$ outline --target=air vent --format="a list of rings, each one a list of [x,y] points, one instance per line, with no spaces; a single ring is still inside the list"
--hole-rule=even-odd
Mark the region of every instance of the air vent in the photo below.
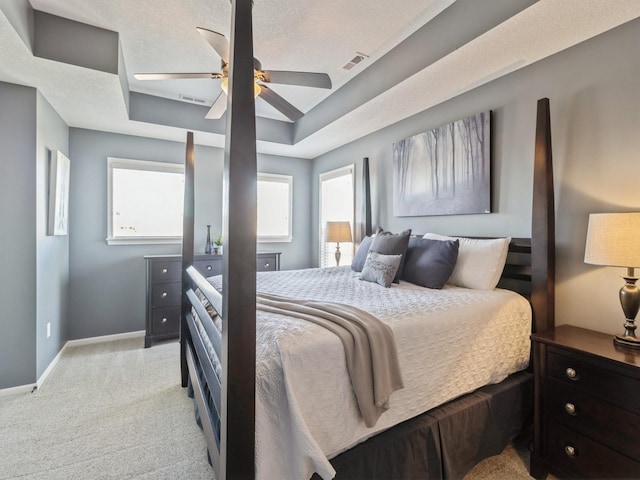
[[[342,67],[342,68],[346,70],[350,70],[357,65],[362,61],[369,57],[369,56],[360,52],[356,52],[356,56],[355,56],[346,64]]]
[[[193,97],[188,95],[180,94],[179,99],[184,101],[186,102],[204,105],[206,104],[206,100],[198,98]]]

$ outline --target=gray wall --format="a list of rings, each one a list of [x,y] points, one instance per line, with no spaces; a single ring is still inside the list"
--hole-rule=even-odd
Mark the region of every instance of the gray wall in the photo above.
[[[10,84],[0,83],[0,176],[0,248],[1,256],[0,281],[0,389],[31,383],[36,381],[36,346],[35,342],[36,314],[36,226],[35,218],[36,208],[36,116],[37,94],[36,89]]]
[[[73,339],[133,331],[144,329],[145,298],[145,255],[180,253],[180,245],[120,245],[108,246],[105,241],[107,234],[107,169],[106,160],[108,156],[179,163],[184,161],[185,145],[181,143],[72,128],[70,132],[70,157],[73,163],[71,186],[70,235],[70,323],[69,336]],[[272,243],[258,245],[260,251],[282,251],[282,269],[309,267],[309,220],[311,212],[310,185],[312,163],[308,160],[262,155],[258,155],[258,171],[269,173],[293,174],[294,178],[294,240],[289,243]],[[223,149],[196,146],[196,252],[204,251],[207,224],[212,224],[212,234],[220,232],[222,227],[222,191]]]
[[[68,320],[67,309],[69,278],[69,236],[47,236],[50,157],[58,150],[68,156],[69,128],[43,96],[38,92],[37,98],[36,181],[36,263],[37,273],[36,286],[37,300],[36,323],[36,339],[37,377],[39,378],[63,346],[67,338]],[[51,323],[51,336],[47,338],[47,323]],[[70,170],[73,172],[73,162]]]
[[[431,231],[454,234],[529,236],[536,101],[542,97],[550,97],[554,157],[557,222],[557,293],[556,324],[572,324],[610,333],[619,333],[624,319],[617,297],[617,291],[622,284],[623,269],[594,267],[583,263],[586,229],[589,213],[616,211],[640,210],[640,164],[638,157],[640,150],[640,96],[637,80],[640,76],[640,57],[637,53],[640,23],[636,20],[528,67],[457,97],[408,119],[319,157],[314,161],[312,238],[317,239],[317,178],[320,173],[351,163],[357,162],[359,181],[362,157],[370,157],[372,170],[374,222],[395,231],[411,227],[417,232]],[[488,215],[398,218],[392,214],[392,166],[391,145],[395,141],[483,110],[493,110],[493,213]],[[317,264],[317,246],[313,245],[312,251]]]
[[[46,100],[33,88],[0,83],[0,145],[3,155],[0,165],[0,223],[4,226],[0,231],[0,249],[3,253],[0,276],[0,389],[33,383],[37,381],[60,350],[66,339],[69,266],[69,244],[67,236],[47,236],[49,159],[52,151],[59,150],[68,154],[68,127]],[[51,337],[46,336],[46,324],[51,322]]]

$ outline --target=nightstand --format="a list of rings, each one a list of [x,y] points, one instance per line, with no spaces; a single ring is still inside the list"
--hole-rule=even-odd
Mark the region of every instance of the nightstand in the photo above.
[[[531,476],[540,479],[550,473],[561,478],[640,478],[640,351],[613,346],[613,336],[567,325],[563,325],[549,331],[532,335],[535,388],[534,415],[534,444],[531,456]]]
[[[180,329],[182,264],[180,255],[150,255],[145,257],[147,263],[146,286],[146,319],[145,348],[152,346],[155,341],[178,338]],[[196,254],[194,258],[193,266],[204,276],[208,277],[222,274],[222,255],[208,255]],[[259,252],[257,256],[257,271],[261,272],[270,271],[276,271],[280,269],[280,252]]]

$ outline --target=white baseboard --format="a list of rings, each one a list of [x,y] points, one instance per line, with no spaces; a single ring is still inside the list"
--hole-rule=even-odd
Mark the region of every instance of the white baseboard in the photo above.
[[[8,396],[15,395],[24,394],[32,392],[35,387],[36,389],[37,384],[29,384],[8,388],[0,389],[0,398]]]
[[[61,357],[64,350],[68,347],[86,345],[126,339],[145,337],[145,330],[138,331],[87,338],[67,341],[40,377],[35,384],[30,384],[2,389],[0,389],[0,397],[28,393],[32,392],[34,388],[38,388],[42,385]]]
[[[37,381],[36,385],[39,389],[48,376],[53,370],[63,353],[67,346],[68,342],[66,342],[45,370]]]
[[[134,338],[144,337],[146,331],[142,330],[141,331],[127,332],[125,333],[86,338],[74,340],[70,340],[66,342],[65,347],[67,347],[93,344]]]

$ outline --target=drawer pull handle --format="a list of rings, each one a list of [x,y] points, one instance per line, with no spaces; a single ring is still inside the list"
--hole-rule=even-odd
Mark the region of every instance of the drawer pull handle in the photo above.
[[[166,268],[162,268],[161,273],[164,274],[168,273],[168,269]]]
[[[166,298],[168,295],[168,293],[166,292],[162,292],[161,297],[162,298]]]
[[[163,324],[167,323],[167,319],[168,318],[164,317],[161,319],[161,323]]]
[[[270,263],[269,262],[265,262],[264,266],[265,268],[269,268],[270,267]]]
[[[570,457],[575,457],[576,455],[576,451],[574,447],[570,445],[566,445],[565,448],[565,453]]]
[[[573,380],[577,380],[580,378],[579,377],[575,369],[568,367],[565,372],[566,376],[570,379]]]
[[[569,414],[574,416],[578,414],[577,413],[575,405],[573,403],[567,402],[565,405],[565,411]]]
[[[206,268],[207,271],[211,271],[212,270],[212,266],[211,265],[207,265]]]

